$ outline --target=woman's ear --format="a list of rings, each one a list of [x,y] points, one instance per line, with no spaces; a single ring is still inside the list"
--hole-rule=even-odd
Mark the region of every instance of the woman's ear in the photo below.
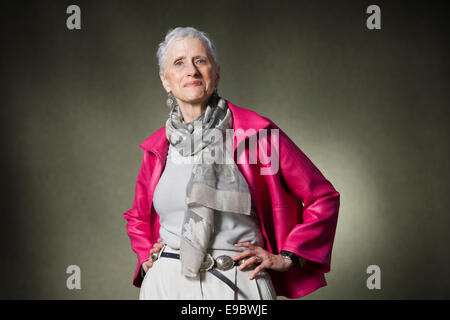
[[[217,89],[220,79],[220,67],[217,67],[216,72],[215,86]]]
[[[164,76],[162,72],[159,72],[159,75],[163,86],[167,93],[171,92],[170,86],[167,80]]]

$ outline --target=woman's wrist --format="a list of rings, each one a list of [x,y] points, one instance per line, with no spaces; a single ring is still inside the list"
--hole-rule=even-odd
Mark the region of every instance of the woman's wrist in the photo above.
[[[294,264],[292,260],[283,256],[280,253],[279,257],[281,258],[282,265],[283,265],[282,269],[285,271],[289,270],[290,269],[294,266]]]
[[[300,265],[300,260],[298,256],[296,254],[286,250],[281,250],[280,252],[280,256],[284,258],[286,261],[290,261],[290,264],[289,262],[290,267],[295,267]]]

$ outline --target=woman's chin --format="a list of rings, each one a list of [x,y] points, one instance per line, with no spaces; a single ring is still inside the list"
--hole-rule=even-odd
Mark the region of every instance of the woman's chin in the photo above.
[[[198,94],[186,95],[184,101],[187,103],[196,104],[204,102],[208,99],[208,96],[203,92],[202,94]]]

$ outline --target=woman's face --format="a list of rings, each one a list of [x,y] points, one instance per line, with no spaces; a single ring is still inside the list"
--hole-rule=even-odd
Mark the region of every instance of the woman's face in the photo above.
[[[197,38],[192,38],[188,39],[184,39],[173,42],[168,49],[164,66],[165,74],[160,73],[160,77],[164,87],[168,93],[172,92],[175,97],[180,101],[191,104],[205,104],[217,86],[219,81],[219,70],[215,71],[215,65],[202,41]]]

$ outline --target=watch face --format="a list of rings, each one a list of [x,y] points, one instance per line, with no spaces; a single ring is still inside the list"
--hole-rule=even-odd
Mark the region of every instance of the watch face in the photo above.
[[[288,252],[282,251],[284,252],[280,252],[280,253],[283,258],[290,259],[293,263],[293,265],[296,265],[298,261],[296,258],[296,255],[294,253]]]

